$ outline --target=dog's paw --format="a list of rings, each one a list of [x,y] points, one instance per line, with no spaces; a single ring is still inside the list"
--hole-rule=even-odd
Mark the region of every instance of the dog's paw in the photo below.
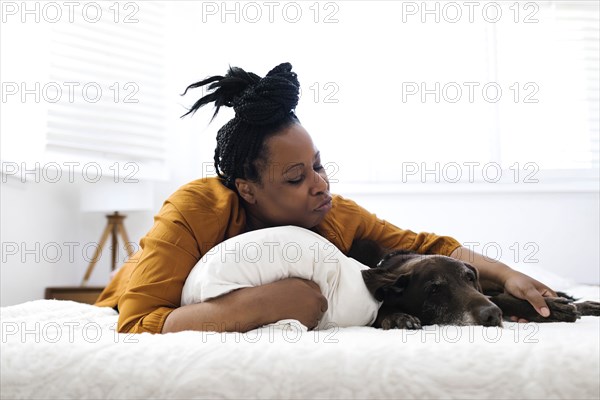
[[[581,315],[576,304],[573,304],[572,300],[567,298],[558,297],[554,298],[550,297],[548,298],[544,298],[550,310],[550,316],[546,318],[543,318],[544,322],[575,322]]]
[[[421,329],[421,323],[418,318],[408,314],[402,313],[396,313],[387,316],[382,320],[381,324],[381,328],[385,330],[394,329]]]
[[[583,316],[600,316],[600,302],[590,301],[584,301],[586,302],[577,303],[573,304],[577,307],[578,312]]]

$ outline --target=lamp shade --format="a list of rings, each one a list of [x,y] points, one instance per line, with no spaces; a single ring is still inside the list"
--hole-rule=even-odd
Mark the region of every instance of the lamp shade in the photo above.
[[[80,199],[80,207],[82,212],[116,212],[152,210],[154,198],[154,183],[150,181],[141,181],[129,183],[123,182],[116,183],[110,179],[102,179],[94,183],[87,183],[81,186]]]

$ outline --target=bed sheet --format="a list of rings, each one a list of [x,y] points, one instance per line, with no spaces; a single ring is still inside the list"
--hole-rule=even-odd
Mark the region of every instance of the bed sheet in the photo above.
[[[515,398],[536,399],[598,399],[600,395],[600,317],[584,317],[574,323],[522,324],[505,322],[503,328],[475,326],[471,327],[431,326],[419,331],[397,330],[384,331],[368,327],[351,327],[308,332],[293,324],[263,327],[244,334],[189,331],[162,335],[143,334],[133,335],[116,333],[117,314],[114,310],[69,301],[37,300],[1,309],[2,338],[1,347],[1,398],[63,399],[67,398],[92,399],[274,398],[313,399],[351,398],[390,399],[436,398],[487,399]],[[568,291],[584,299],[598,300],[600,288],[596,286],[576,286]]]

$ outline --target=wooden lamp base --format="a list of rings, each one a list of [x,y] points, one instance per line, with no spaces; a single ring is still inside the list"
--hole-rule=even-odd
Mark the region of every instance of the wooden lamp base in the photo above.
[[[111,244],[112,242],[111,252],[112,260],[111,271],[115,270],[117,262],[117,257],[118,235],[120,234],[125,243],[126,250],[129,258],[134,254],[134,250],[130,243],[128,236],[123,223],[123,219],[127,216],[121,215],[117,212],[114,212],[114,214],[106,216],[108,221],[100,240],[99,244],[89,265],[82,281],[81,286],[86,286],[96,264],[107,240],[109,235],[111,236]]]

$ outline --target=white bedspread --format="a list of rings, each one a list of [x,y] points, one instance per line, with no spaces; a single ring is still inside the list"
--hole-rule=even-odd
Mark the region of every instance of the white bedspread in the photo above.
[[[324,399],[335,398],[370,398],[374,399],[425,398],[497,399],[506,398],[551,399],[599,399],[600,392],[600,317],[585,317],[575,323],[524,324],[506,323],[504,328],[464,327],[426,327],[421,331],[394,330],[384,331],[368,327],[357,327],[305,332],[292,326],[289,330],[264,327],[244,334],[189,331],[162,335],[143,334],[131,335],[115,333],[117,316],[114,310],[66,301],[39,300],[1,309],[2,338],[1,347],[1,397],[26,399],[117,399],[264,398]],[[594,300],[598,300],[598,287],[569,288],[570,293]]]

